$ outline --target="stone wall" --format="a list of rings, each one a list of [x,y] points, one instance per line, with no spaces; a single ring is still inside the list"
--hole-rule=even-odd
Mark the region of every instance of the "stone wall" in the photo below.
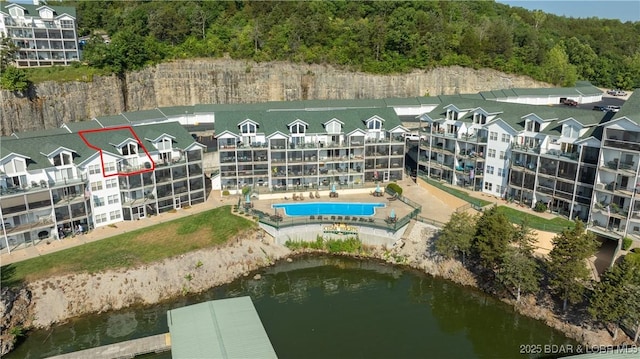
[[[3,136],[15,132],[54,128],[66,122],[80,121],[100,116],[167,106],[215,103],[245,103],[271,101],[313,99],[347,99],[401,97],[463,93],[476,93],[480,91],[516,87],[546,87],[550,85],[522,76],[511,75],[488,69],[476,70],[459,67],[449,67],[396,75],[377,75],[350,72],[323,65],[294,64],[281,62],[258,63],[225,59],[176,61],[165,63],[129,74],[123,79],[113,76],[95,77],[92,82],[46,82],[37,85],[29,96],[20,97],[9,91],[0,91],[0,123]]]

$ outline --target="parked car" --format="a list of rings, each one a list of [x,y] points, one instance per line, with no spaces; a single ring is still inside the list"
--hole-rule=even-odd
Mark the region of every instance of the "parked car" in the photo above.
[[[596,111],[607,111],[607,110],[606,106],[593,106],[593,110]]]
[[[574,100],[570,99],[565,99],[564,101],[563,99],[563,104],[570,106],[577,106],[578,104],[578,102]]]
[[[403,136],[405,140],[413,141],[426,140],[426,136],[422,135],[422,136],[416,133],[403,133]]]
[[[607,91],[607,94],[614,96],[626,96],[626,92],[622,90],[618,89],[614,89]]]
[[[607,106],[606,106],[605,110],[609,112],[618,112],[620,110],[620,106],[609,105]]]

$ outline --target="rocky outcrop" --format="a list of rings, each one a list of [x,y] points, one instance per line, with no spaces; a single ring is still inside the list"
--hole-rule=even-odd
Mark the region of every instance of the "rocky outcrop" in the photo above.
[[[16,338],[23,333],[23,328],[30,326],[30,318],[32,299],[31,292],[25,288],[19,289],[11,289],[6,287],[1,289],[0,304],[0,357],[13,349]]]
[[[248,103],[272,101],[315,99],[348,99],[402,97],[464,93],[476,93],[480,91],[518,87],[548,87],[549,85],[523,76],[511,75],[488,69],[477,70],[459,67],[451,67],[393,75],[377,75],[339,70],[330,66],[276,62],[258,63],[225,59],[209,59],[205,60],[187,60],[164,63],[128,74],[122,78],[115,76],[95,77],[90,82],[46,82],[37,85],[29,96],[21,97],[9,91],[0,91],[0,125],[3,136],[15,132],[59,127],[62,123],[86,120],[98,116],[169,106],[226,103]]]

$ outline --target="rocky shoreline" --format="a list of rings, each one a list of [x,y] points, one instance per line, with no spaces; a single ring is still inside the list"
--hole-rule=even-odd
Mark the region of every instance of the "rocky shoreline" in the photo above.
[[[252,271],[272,265],[278,260],[291,258],[294,253],[287,248],[260,238],[260,233],[253,232],[231,239],[226,246],[196,251],[141,267],[124,270],[113,270],[91,274],[86,273],[49,278],[30,283],[17,291],[3,288],[0,309],[2,316],[0,339],[0,355],[4,355],[13,349],[14,328],[46,328],[78,316],[125,308],[135,304],[148,305],[189,293],[198,293],[229,282]],[[392,249],[372,248],[366,257],[384,260],[389,263],[403,265],[467,286],[480,287],[474,276],[459,261],[442,259],[432,251],[432,239],[438,230],[434,227],[415,222],[408,235]],[[544,305],[538,305],[533,297],[526,297],[520,304],[507,300],[519,313],[542,321],[584,345],[615,345],[611,336],[607,331],[587,328],[571,324],[559,317]]]

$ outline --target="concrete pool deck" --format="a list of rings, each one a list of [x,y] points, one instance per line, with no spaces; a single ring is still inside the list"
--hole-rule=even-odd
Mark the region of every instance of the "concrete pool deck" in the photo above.
[[[22,245],[8,253],[6,248],[0,252],[0,265],[4,265],[25,260],[104,239],[130,231],[209,210],[221,206],[238,204],[238,196],[222,196],[221,191],[214,190],[207,198],[206,203],[195,205],[188,209],[182,209],[175,213],[164,213],[138,221],[126,221],[117,223],[116,227],[103,226],[84,235],[57,240],[51,240],[49,246],[44,242],[34,245]],[[450,216],[457,208],[466,205],[466,202],[436,188],[419,179],[417,184],[409,179],[396,182],[403,188],[404,196],[422,205],[422,212],[420,216],[442,222],[447,222]],[[376,214],[377,218],[386,218],[389,214],[391,209],[395,209],[397,218],[401,218],[411,211],[411,207],[398,200],[394,201],[388,201],[387,196],[381,197],[374,197],[369,193],[374,191],[375,187],[360,189],[361,193],[348,194],[342,190],[338,190],[339,198],[329,198],[328,191],[320,191],[321,198],[316,201],[329,201],[344,202],[349,201],[380,202],[389,205],[383,209],[377,209]],[[274,212],[270,204],[283,202],[296,203],[303,203],[310,200],[308,191],[304,193],[306,199],[303,201],[283,200],[285,195],[291,197],[294,193],[286,193],[270,194],[271,200],[266,195],[254,202],[256,206],[265,205],[270,214]]]

